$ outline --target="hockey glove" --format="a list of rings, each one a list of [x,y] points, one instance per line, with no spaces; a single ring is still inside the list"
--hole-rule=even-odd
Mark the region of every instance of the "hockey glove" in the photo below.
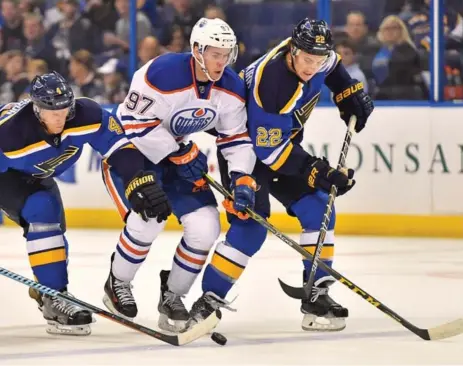
[[[208,172],[207,156],[199,150],[198,146],[195,143],[190,141],[187,145],[181,144],[179,150],[169,155],[168,159],[177,166],[177,173],[179,177],[194,184],[199,187],[203,186],[206,182],[202,175]]]
[[[347,169],[337,170],[331,167],[327,159],[316,158],[316,160],[311,164],[306,172],[306,177],[309,187],[322,190],[329,193],[333,184],[337,187],[337,196],[340,196],[348,192],[355,184],[355,180],[353,179],[354,173],[354,169]]]
[[[140,171],[130,182],[126,187],[125,194],[131,205],[133,211],[141,215],[142,219],[146,221],[151,218],[156,218],[158,223],[168,219],[168,217],[172,212],[171,206],[165,193],[162,189],[156,182],[156,178],[154,172],[144,172]]]
[[[255,199],[255,193],[257,189],[257,185],[253,177],[249,175],[240,173],[232,172],[231,175],[232,182],[230,187],[234,200],[224,199],[223,204],[225,210],[243,220],[249,219],[249,214],[245,213],[247,208],[254,209]]]
[[[374,104],[369,95],[364,92],[363,83],[355,79],[353,79],[350,86],[335,96],[334,100],[340,112],[341,117],[347,125],[351,116],[354,115],[358,118],[355,127],[356,132],[360,132],[365,127],[367,120],[374,108]]]

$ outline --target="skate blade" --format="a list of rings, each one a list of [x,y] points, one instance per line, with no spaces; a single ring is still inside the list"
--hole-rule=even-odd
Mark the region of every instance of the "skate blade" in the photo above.
[[[64,325],[59,323],[55,321],[47,321],[47,325],[46,330],[48,334],[54,335],[87,336],[91,334],[91,328],[88,324],[80,325]]]
[[[133,321],[134,318],[129,317],[117,311],[113,304],[111,300],[108,296],[109,295],[105,294],[102,300],[107,309],[112,313],[117,315],[127,320],[132,321]]]
[[[304,331],[332,332],[338,331],[342,331],[346,327],[346,323],[345,318],[325,317],[319,317],[315,315],[311,314],[304,314],[304,318],[303,318],[301,326]]]
[[[163,314],[160,314],[158,320],[158,327],[163,330],[176,334],[181,332],[185,330],[187,326],[187,321],[169,319],[167,315]]]

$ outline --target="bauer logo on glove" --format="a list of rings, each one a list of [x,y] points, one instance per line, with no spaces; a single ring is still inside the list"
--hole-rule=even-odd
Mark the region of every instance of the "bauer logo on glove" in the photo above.
[[[363,82],[359,82],[355,84],[350,86],[344,90],[340,93],[336,95],[335,100],[336,104],[340,103],[343,99],[350,97],[351,95],[356,93],[359,91],[364,89]]]

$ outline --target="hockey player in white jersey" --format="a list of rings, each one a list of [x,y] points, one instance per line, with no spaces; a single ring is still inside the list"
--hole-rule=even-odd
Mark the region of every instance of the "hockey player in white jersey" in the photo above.
[[[232,29],[222,20],[201,18],[194,27],[190,39],[191,53],[175,54],[165,54],[149,62],[135,73],[128,96],[118,108],[117,113],[131,142],[145,155],[152,170],[168,196],[174,213],[183,226],[184,233],[175,253],[171,271],[161,271],[161,293],[158,309],[161,315],[159,325],[162,329],[175,331],[183,328],[189,317],[181,298],[187,293],[205,263],[210,249],[220,234],[219,213],[214,195],[202,177],[203,172],[207,172],[207,159],[195,143],[186,140],[188,135],[204,131],[213,132],[217,137],[217,145],[228,163],[230,176],[234,184],[235,202],[233,208],[237,213],[242,212],[248,207],[253,207],[256,187],[254,179],[250,176],[256,160],[246,126],[247,118],[245,106],[245,84],[228,65],[235,61],[237,54],[236,38]],[[153,242],[165,226],[165,222],[144,218],[132,212],[123,192],[123,187],[117,174],[104,164],[103,169],[104,180],[120,214],[126,223],[111,259],[111,270],[105,286],[104,304],[111,310],[129,318],[137,316],[137,306],[131,291],[131,283],[137,271],[145,260]]]

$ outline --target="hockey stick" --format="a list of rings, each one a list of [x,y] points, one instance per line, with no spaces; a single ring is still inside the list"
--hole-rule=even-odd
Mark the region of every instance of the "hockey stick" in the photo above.
[[[372,305],[424,340],[437,340],[452,337],[463,333],[463,317],[451,322],[427,329],[419,328],[408,321],[375,298],[338,272],[321,261],[319,264],[321,268],[331,275],[338,281]],[[251,209],[245,209],[249,216],[263,226],[269,231],[288,245],[308,260],[313,260],[313,256],[305,250],[296,242],[281,232],[272,225],[264,218]],[[220,184],[207,174],[203,175],[208,183],[225,197],[233,201],[233,196]]]
[[[313,286],[320,256],[324,245],[325,238],[331,218],[332,210],[337,193],[337,186],[332,185],[325,210],[323,219],[318,237],[311,267],[309,277],[306,283],[303,287],[303,292],[304,298],[310,299]],[[346,134],[343,143],[337,166],[337,170],[344,168],[347,155],[350,145],[352,137],[355,132],[355,125],[357,121],[357,117],[354,115],[350,117]],[[292,297],[291,294],[293,293],[297,294],[299,288],[292,288],[293,290],[289,292],[285,291],[285,293]],[[287,288],[291,289],[291,287],[285,284]]]
[[[175,335],[170,335],[151,329],[139,324],[135,323],[115,314],[103,310],[95,306],[52,289],[4,268],[0,267],[0,274],[37,290],[44,294],[57,297],[103,317],[157,339],[161,341],[175,346],[179,346],[187,344],[205,335],[213,329],[219,322],[219,315],[215,312],[203,321],[195,325],[191,328],[182,333]]]

